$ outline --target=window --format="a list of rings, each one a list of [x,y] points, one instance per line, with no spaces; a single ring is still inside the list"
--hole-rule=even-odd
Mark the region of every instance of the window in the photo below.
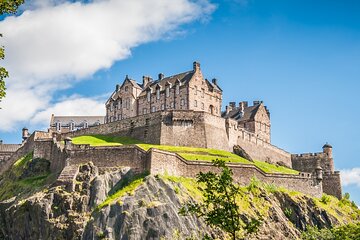
[[[56,129],[59,133],[61,130],[61,123],[60,122],[56,122]]]
[[[204,98],[205,94],[205,89],[202,89],[202,98]]]
[[[170,88],[168,85],[166,88],[166,97],[169,97],[170,95]]]
[[[149,90],[147,93],[147,101],[150,102],[151,100],[151,93]]]
[[[84,128],[88,128],[88,122],[86,121],[84,121]]]
[[[121,109],[121,105],[122,103],[121,98],[118,102],[118,109]]]
[[[170,104],[170,108],[175,108],[175,102],[171,102]]]
[[[75,129],[75,124],[72,120],[70,123],[70,131],[74,131]]]
[[[180,104],[180,106],[184,106],[185,104],[185,100],[183,99],[181,99]]]
[[[159,87],[156,91],[156,95],[158,100],[160,99],[160,91]]]
[[[128,92],[128,86],[125,87],[125,92]]]
[[[196,99],[194,102],[194,107],[197,107],[198,106],[197,101]]]
[[[113,111],[113,103],[110,103],[110,111]]]
[[[151,112],[155,112],[156,110],[155,106],[153,106],[152,105]]]
[[[145,108],[143,108],[143,114],[147,114],[147,109]]]
[[[165,104],[161,104],[161,110],[165,110]]]
[[[196,87],[195,85],[195,90],[194,94],[197,95],[198,89],[197,85]]]
[[[121,120],[122,119],[122,115],[120,114],[118,114],[118,120]]]
[[[176,94],[179,95],[180,93],[180,85],[178,84],[176,84]]]
[[[204,110],[204,103],[201,104],[201,109]]]

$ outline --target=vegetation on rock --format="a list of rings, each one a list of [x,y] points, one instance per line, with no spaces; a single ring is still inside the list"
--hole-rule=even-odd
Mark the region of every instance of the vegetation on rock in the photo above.
[[[10,169],[0,176],[0,201],[6,200],[24,193],[29,193],[37,190],[44,186],[44,185],[51,176],[49,168],[50,162],[46,160],[42,159],[33,159],[33,155],[34,154],[30,153],[16,161]]]

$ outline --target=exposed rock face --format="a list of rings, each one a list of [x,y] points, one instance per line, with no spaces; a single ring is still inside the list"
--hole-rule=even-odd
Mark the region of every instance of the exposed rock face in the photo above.
[[[98,205],[104,201],[117,183],[132,175],[132,171],[128,168],[122,169],[99,169],[90,163],[79,167],[79,171],[76,177],[75,191],[69,192],[65,190],[65,186],[48,187],[37,193],[23,199],[11,199],[0,203],[0,239],[114,239],[184,239],[188,237],[200,238],[207,233],[221,239],[225,236],[219,231],[215,231],[206,226],[203,220],[192,216],[183,217],[178,214],[181,204],[189,200],[194,201],[194,194],[181,182],[170,181],[164,177],[147,176],[144,181],[136,189],[133,194],[126,194],[105,207],[95,210]],[[244,195],[244,211],[241,215],[242,221],[247,222],[254,217],[258,219],[263,218],[259,231],[256,235],[248,236],[248,239],[294,239],[300,236],[300,230],[304,230],[308,224],[323,227],[329,227],[338,223],[338,219],[316,206],[312,198],[302,195],[295,200],[288,193],[280,192],[275,192],[271,194],[263,189],[257,189],[255,195],[250,191]]]
[[[253,160],[249,154],[240,146],[239,145],[235,145],[233,148],[233,150],[234,154],[235,154],[248,160],[253,162]]]

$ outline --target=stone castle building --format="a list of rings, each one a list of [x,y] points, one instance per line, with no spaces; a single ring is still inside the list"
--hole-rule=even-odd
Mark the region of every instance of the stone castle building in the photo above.
[[[262,101],[254,101],[252,105],[244,101],[238,103],[232,102],[222,112],[222,90],[216,79],[209,81],[202,74],[199,63],[193,62],[193,70],[167,77],[160,73],[157,80],[144,76],[141,85],[127,76],[121,85],[117,85],[115,90],[106,103],[106,115],[102,123],[100,117],[52,117],[48,132],[35,132],[29,136],[27,130],[23,131],[24,143],[5,162],[1,163],[0,172],[26,153],[33,150],[34,156],[49,159],[52,163],[51,167],[53,172],[60,172],[59,179],[73,185],[79,165],[91,161],[100,168],[127,166],[138,172],[148,171],[152,174],[169,174],[194,178],[199,171],[215,170],[210,163],[202,160],[188,161],[177,154],[151,148],[147,152],[136,146],[122,146],[92,147],[88,145],[72,145],[71,137],[94,134],[132,137],[145,143],[154,144],[208,148],[230,151],[234,151],[241,156],[248,158],[288,167],[300,171],[299,175],[267,173],[253,165],[236,163],[229,164],[234,171],[234,177],[240,184],[248,184],[252,176],[257,176],[260,180],[319,197],[323,192],[341,198],[342,192],[339,172],[335,171],[331,145],[325,144],[321,153],[293,154],[271,144],[271,129],[270,112]]]
[[[221,116],[222,95],[222,91],[214,78],[211,82],[204,78],[200,69],[200,64],[194,61],[193,70],[167,77],[160,73],[157,80],[153,80],[151,77],[143,76],[142,84],[138,84],[136,81],[131,79],[127,76],[121,85],[117,85],[115,90],[106,103],[106,116],[105,120],[107,123],[128,118],[144,115],[155,112],[170,110],[190,110],[207,112],[216,116]]]

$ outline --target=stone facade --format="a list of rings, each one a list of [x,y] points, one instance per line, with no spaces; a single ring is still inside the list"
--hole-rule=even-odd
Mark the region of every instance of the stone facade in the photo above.
[[[193,70],[167,77],[160,73],[158,79],[154,80],[150,77],[144,76],[142,84],[138,84],[136,81],[131,79],[127,76],[121,85],[117,85],[115,90],[106,103],[106,116],[105,120],[107,123],[138,116],[145,115],[156,112],[170,110],[190,110],[207,112],[217,116],[221,116],[222,95],[222,91],[214,78],[211,82],[204,78],[200,68],[200,64],[194,61],[193,66]]]
[[[16,152],[21,146],[20,144],[4,144],[2,140],[0,140],[0,166],[10,158],[12,154]]]
[[[54,114],[52,114],[50,122],[50,130],[53,132],[65,133],[70,132],[76,131],[80,129],[87,128],[92,126],[96,126],[104,123],[104,116],[54,116]]]

